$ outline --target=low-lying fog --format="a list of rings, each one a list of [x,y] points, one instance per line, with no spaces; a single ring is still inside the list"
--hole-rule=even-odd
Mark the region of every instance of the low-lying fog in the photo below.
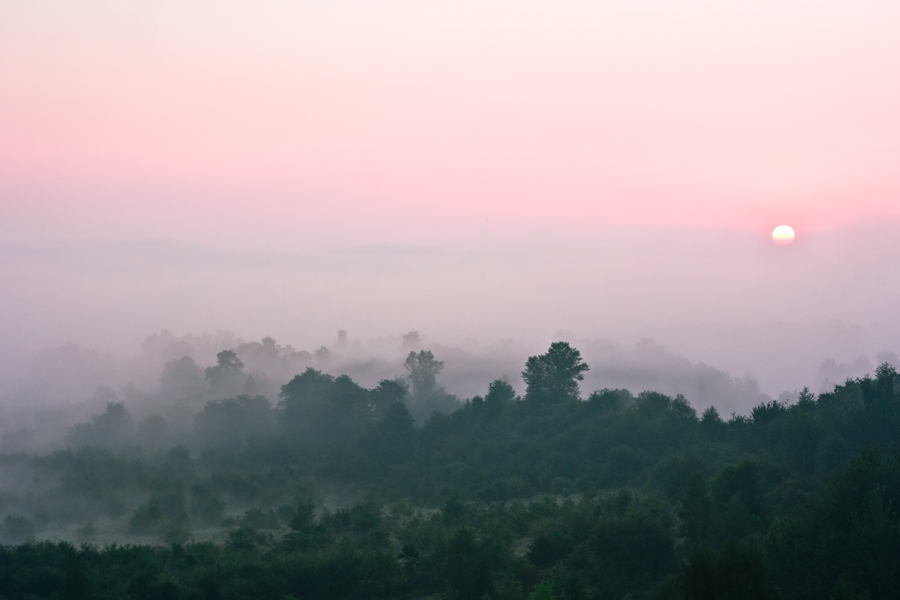
[[[806,385],[814,392],[873,371],[880,362],[897,362],[900,340],[896,308],[900,299],[897,222],[888,221],[799,233],[795,244],[781,248],[759,231],[666,229],[550,229],[525,236],[484,222],[470,240],[435,237],[433,245],[351,246],[345,238],[325,249],[255,251],[169,242],[8,242],[0,245],[0,273],[5,284],[0,306],[0,431],[35,431],[35,444],[59,443],[68,427],[102,411],[107,401],[120,400],[138,418],[187,398],[215,399],[203,375],[221,350],[235,350],[257,392],[277,403],[280,386],[308,367],[351,377],[365,387],[405,375],[403,360],[411,349],[431,350],[444,367],[436,381],[460,401],[485,393],[489,381],[505,376],[521,394],[524,390],[520,374],[528,356],[544,352],[552,341],[567,340],[581,351],[590,368],[581,387],[582,396],[605,387],[681,393],[699,410],[714,404],[722,414],[744,414],[766,398],[791,397]],[[338,330],[346,330],[346,340],[338,342]]]
[[[404,360],[411,351],[430,350],[444,366],[436,381],[459,402],[486,393],[489,382],[499,377],[509,380],[520,394],[525,392],[521,374],[526,358],[547,349],[508,341],[484,345],[471,340],[458,344],[446,344],[415,331],[363,341],[341,330],[329,344],[314,348],[295,348],[270,337],[247,341],[226,330],[211,334],[177,336],[167,330],[147,337],[131,356],[118,356],[72,343],[42,350],[30,357],[28,376],[15,388],[6,390],[2,410],[2,438],[0,452],[51,450],[71,443],[71,426],[104,412],[109,402],[121,402],[137,420],[159,413],[188,429],[205,402],[243,394],[263,395],[276,405],[281,386],[309,367],[337,376],[346,374],[364,387],[375,388],[380,380],[406,378]],[[648,338],[629,345],[606,340],[590,340],[562,332],[556,337],[568,341],[581,351],[590,368],[581,386],[582,396],[603,388],[625,388],[635,392],[654,389],[670,395],[683,394],[698,411],[714,405],[722,414],[747,414],[752,407],[775,398],[785,401],[795,400],[799,387],[773,392],[762,389],[752,373],[734,374],[672,352]],[[881,361],[900,365],[896,352],[883,350],[871,355],[859,355],[848,362],[826,357],[801,381],[815,392],[828,390],[836,383],[872,372]],[[226,386],[216,386],[205,373],[217,363],[217,353],[232,349],[242,364],[239,377]],[[835,324],[833,334],[846,340],[867,338],[863,333]]]

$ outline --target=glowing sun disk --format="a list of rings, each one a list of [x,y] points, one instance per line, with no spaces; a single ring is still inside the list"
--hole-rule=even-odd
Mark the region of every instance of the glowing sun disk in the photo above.
[[[789,226],[785,225],[777,226],[772,233],[772,238],[775,243],[779,245],[789,245],[795,240],[795,231]]]

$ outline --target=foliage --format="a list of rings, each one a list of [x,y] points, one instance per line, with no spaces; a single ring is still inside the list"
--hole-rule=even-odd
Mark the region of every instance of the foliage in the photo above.
[[[572,348],[567,342],[554,342],[545,354],[529,357],[522,375],[527,386],[526,395],[526,400],[547,403],[557,403],[575,400],[579,399],[578,381],[582,381],[584,377],[583,373],[590,368],[583,362],[579,350]]]
[[[275,407],[264,396],[236,395],[207,401],[182,437],[162,419],[144,420],[136,430],[124,406],[110,400],[104,413],[70,431],[71,448],[42,456],[0,454],[0,470],[28,491],[0,493],[1,543],[0,574],[0,597],[141,598],[408,598],[426,596],[508,599],[665,598],[890,598],[900,587],[896,558],[900,553],[900,452],[898,376],[891,365],[881,365],[873,377],[850,380],[817,397],[804,390],[796,404],[769,402],[724,421],[713,407],[698,415],[685,398],[649,391],[599,390],[580,401],[578,386],[586,369],[577,350],[560,341],[525,365],[527,392],[522,400],[502,378],[454,411],[416,420],[421,394],[442,394],[435,378],[442,364],[427,350],[409,353],[409,382],[386,379],[371,389],[308,367],[283,387]],[[114,527],[128,544],[97,547],[39,541],[67,528],[96,543]],[[209,384],[244,367],[222,354]],[[192,369],[185,361],[167,366],[173,382]]]
[[[235,352],[231,350],[225,350],[217,354],[217,365],[209,367],[205,370],[205,378],[213,389],[225,392],[234,392],[244,382],[243,371],[244,364],[237,356]]]

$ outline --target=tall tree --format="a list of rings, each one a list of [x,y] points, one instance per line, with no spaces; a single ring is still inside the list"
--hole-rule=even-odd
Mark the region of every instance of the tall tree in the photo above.
[[[164,395],[172,399],[191,398],[202,392],[204,379],[203,371],[189,355],[166,362],[160,378],[159,390]]]
[[[319,441],[324,437],[321,426],[334,383],[334,377],[309,367],[301,374],[297,375],[281,388],[279,408],[281,424],[288,436],[303,444]]]
[[[516,396],[515,391],[510,383],[503,379],[497,379],[489,384],[488,392],[484,399],[485,407],[489,415],[494,416],[503,410],[504,407],[515,401]]]
[[[217,354],[217,366],[206,368],[205,373],[206,379],[214,391],[228,393],[232,391],[232,387],[236,391],[245,380],[244,375],[242,370],[244,365],[235,352],[230,350],[225,350]]]
[[[413,397],[419,400],[425,400],[435,395],[438,388],[435,377],[442,371],[444,365],[443,361],[437,361],[431,351],[422,350],[418,352],[410,351],[404,363],[411,384]]]
[[[522,375],[526,383],[526,400],[544,403],[557,403],[580,399],[578,383],[584,379],[583,373],[589,369],[588,365],[583,362],[579,351],[565,342],[554,342],[550,347],[547,353],[537,356],[529,357]]]

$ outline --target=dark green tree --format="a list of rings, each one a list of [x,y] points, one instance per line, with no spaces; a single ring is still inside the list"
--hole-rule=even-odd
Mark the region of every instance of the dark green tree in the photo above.
[[[90,598],[91,587],[91,583],[86,574],[86,570],[81,557],[75,549],[64,545],[65,557],[64,572],[62,590],[62,598],[65,600],[85,600]]]
[[[578,382],[584,379],[583,373],[589,369],[588,365],[583,362],[579,351],[565,342],[554,342],[550,347],[547,353],[537,356],[528,357],[522,376],[526,383],[526,400],[543,403],[556,403],[580,400]]]
[[[484,399],[485,407],[488,412],[493,415],[498,413],[506,406],[512,403],[516,397],[515,391],[510,383],[503,379],[497,379],[489,384],[488,393]]]
[[[698,546],[694,551],[689,562],[683,564],[679,581],[684,600],[762,600],[779,598],[778,593],[767,577],[767,572],[761,548],[752,540],[739,545],[731,538],[716,557],[706,544]]]
[[[309,366],[302,374],[296,376],[283,386],[279,395],[281,399],[279,404],[281,423],[288,437],[302,443],[313,442],[319,438],[320,429],[319,424],[323,410],[334,382],[334,378]]]
[[[473,533],[469,528],[464,527],[458,529],[447,542],[443,552],[443,576],[446,583],[459,600],[477,599],[482,597],[487,590],[490,583],[490,568],[485,558],[482,546],[476,539]]]
[[[859,380],[865,409],[871,420],[871,425],[877,433],[878,441],[887,446],[893,436],[899,421],[898,407],[900,400],[896,392],[900,383],[895,367],[886,362],[876,368],[876,376],[874,380],[867,376]]]
[[[723,537],[732,536],[739,539],[746,535],[759,530],[766,524],[768,515],[759,466],[752,460],[746,459],[735,465],[728,465],[718,474],[713,483],[713,493],[717,508],[722,518],[719,534]]]
[[[724,423],[718,411],[714,406],[710,406],[702,413],[701,422],[705,427],[711,428],[720,426]]]
[[[412,457],[415,447],[415,440],[416,432],[412,415],[402,402],[396,402],[388,409],[380,420],[363,438],[361,442],[361,447],[369,461],[380,466],[404,463]]]
[[[712,511],[712,502],[705,482],[701,474],[695,472],[688,481],[686,490],[681,500],[677,515],[681,521],[681,529],[689,544],[694,545],[698,544],[705,540],[711,527]]]
[[[287,384],[283,386],[280,395],[281,423],[287,436],[302,446],[336,449],[352,447],[358,441],[358,437],[378,415],[371,405],[371,392],[361,387],[346,375],[335,378],[312,368],[307,368],[305,372],[295,377]]]
[[[407,384],[402,378],[388,380],[381,380],[376,388],[372,389],[369,395],[371,403],[375,411],[382,414],[397,402],[405,402],[409,392]]]

